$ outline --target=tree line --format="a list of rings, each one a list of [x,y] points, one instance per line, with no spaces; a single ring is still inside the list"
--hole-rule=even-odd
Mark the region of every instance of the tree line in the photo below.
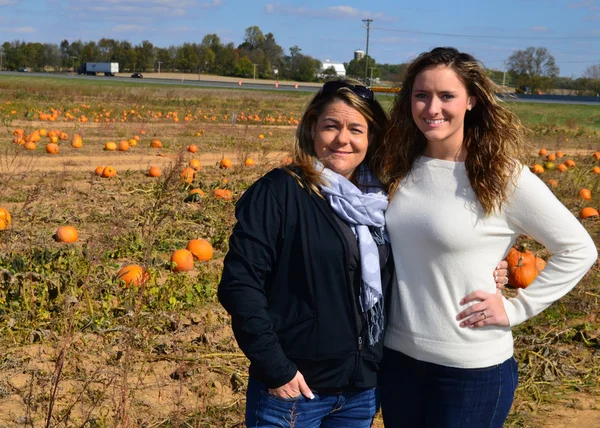
[[[249,78],[290,80],[303,82],[324,80],[337,77],[334,69],[320,70],[322,61],[303,54],[300,47],[292,46],[287,53],[276,41],[272,33],[264,34],[258,26],[251,26],[245,30],[243,42],[237,46],[231,42],[226,44],[215,34],[207,34],[200,43],[184,43],[178,46],[159,47],[146,40],[134,45],[128,41],[103,38],[98,41],[72,41],[64,40],[59,44],[17,41],[3,42],[0,52],[0,70],[16,70],[26,67],[35,71],[72,71],[85,62],[118,62],[120,72],[136,72],[155,71],[211,74]],[[533,93],[555,89],[569,90],[581,94],[600,94],[600,64],[588,66],[581,78],[559,77],[559,69],[553,56],[544,47],[530,47],[513,52],[507,61],[505,70],[489,70],[490,77],[497,83],[522,89]],[[364,80],[366,73],[367,83],[387,81],[397,85],[402,81],[408,64],[378,64],[374,58],[368,56],[345,62],[346,75]]]

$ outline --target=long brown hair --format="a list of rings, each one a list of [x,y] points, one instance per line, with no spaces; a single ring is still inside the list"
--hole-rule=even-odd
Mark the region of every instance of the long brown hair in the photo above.
[[[518,118],[496,95],[498,88],[487,75],[484,68],[473,56],[448,47],[438,47],[417,57],[409,66],[402,86],[394,101],[390,115],[390,126],[378,154],[374,172],[383,180],[391,195],[397,190],[403,178],[410,172],[415,161],[425,150],[427,141],[412,118],[411,105],[412,90],[416,76],[424,70],[442,65],[452,69],[465,86],[468,95],[476,98],[475,106],[466,114],[464,122],[464,143],[467,153],[465,164],[471,185],[486,215],[499,208],[506,199],[508,182],[515,177],[515,173],[529,152],[524,130]]]
[[[323,183],[320,172],[316,170],[314,165],[317,158],[314,148],[314,139],[312,133],[313,127],[322,113],[329,104],[338,101],[342,101],[362,114],[368,123],[369,141],[367,152],[364,162],[372,169],[372,162],[373,156],[378,150],[382,143],[387,129],[388,119],[385,112],[379,103],[374,98],[370,99],[359,96],[354,92],[358,90],[372,92],[363,86],[361,82],[353,79],[338,80],[340,87],[333,90],[326,90],[327,84],[312,98],[305,110],[296,131],[293,153],[293,163],[290,167],[289,171],[299,168],[301,172],[303,182],[312,190],[319,193],[318,186]]]

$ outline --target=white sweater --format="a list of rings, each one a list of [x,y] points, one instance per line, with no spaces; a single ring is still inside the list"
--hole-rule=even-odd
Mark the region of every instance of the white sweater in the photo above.
[[[469,183],[464,163],[421,157],[414,165],[412,173],[404,179],[388,208],[386,218],[395,263],[397,280],[392,292],[385,346],[422,361],[458,368],[481,368],[501,363],[513,355],[513,341],[510,327],[488,326],[481,328],[460,328],[456,316],[467,307],[459,304],[460,300],[471,292],[479,289],[494,294],[496,289],[492,274],[498,262],[503,259],[520,234],[527,235],[544,245],[551,255],[546,267],[527,289],[521,290],[516,298],[504,299],[504,307],[512,327],[538,314],[574,287],[598,257],[594,242],[581,224],[538,178],[526,168],[522,170],[515,189],[511,186],[508,203],[504,204],[500,213],[485,216]]]

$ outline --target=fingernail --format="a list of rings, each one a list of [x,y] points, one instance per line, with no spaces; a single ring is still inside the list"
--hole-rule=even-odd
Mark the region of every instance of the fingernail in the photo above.
[[[464,299],[462,299],[459,304],[463,305],[464,303]]]
[[[315,397],[314,394],[311,393],[310,397],[309,397],[312,401]]]

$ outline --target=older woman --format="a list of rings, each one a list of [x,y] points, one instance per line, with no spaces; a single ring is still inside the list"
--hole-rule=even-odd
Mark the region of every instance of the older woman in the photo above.
[[[384,309],[383,298],[392,276],[393,267],[383,216],[389,202],[379,181],[370,171],[374,152],[380,147],[387,125],[386,115],[370,90],[354,80],[327,82],[309,104],[297,129],[293,168],[272,170],[249,188],[238,203],[236,211],[237,223],[232,234],[219,289],[219,299],[232,317],[232,327],[239,345],[251,361],[246,410],[246,425],[252,427],[370,427],[378,406],[378,374],[383,348]]]

